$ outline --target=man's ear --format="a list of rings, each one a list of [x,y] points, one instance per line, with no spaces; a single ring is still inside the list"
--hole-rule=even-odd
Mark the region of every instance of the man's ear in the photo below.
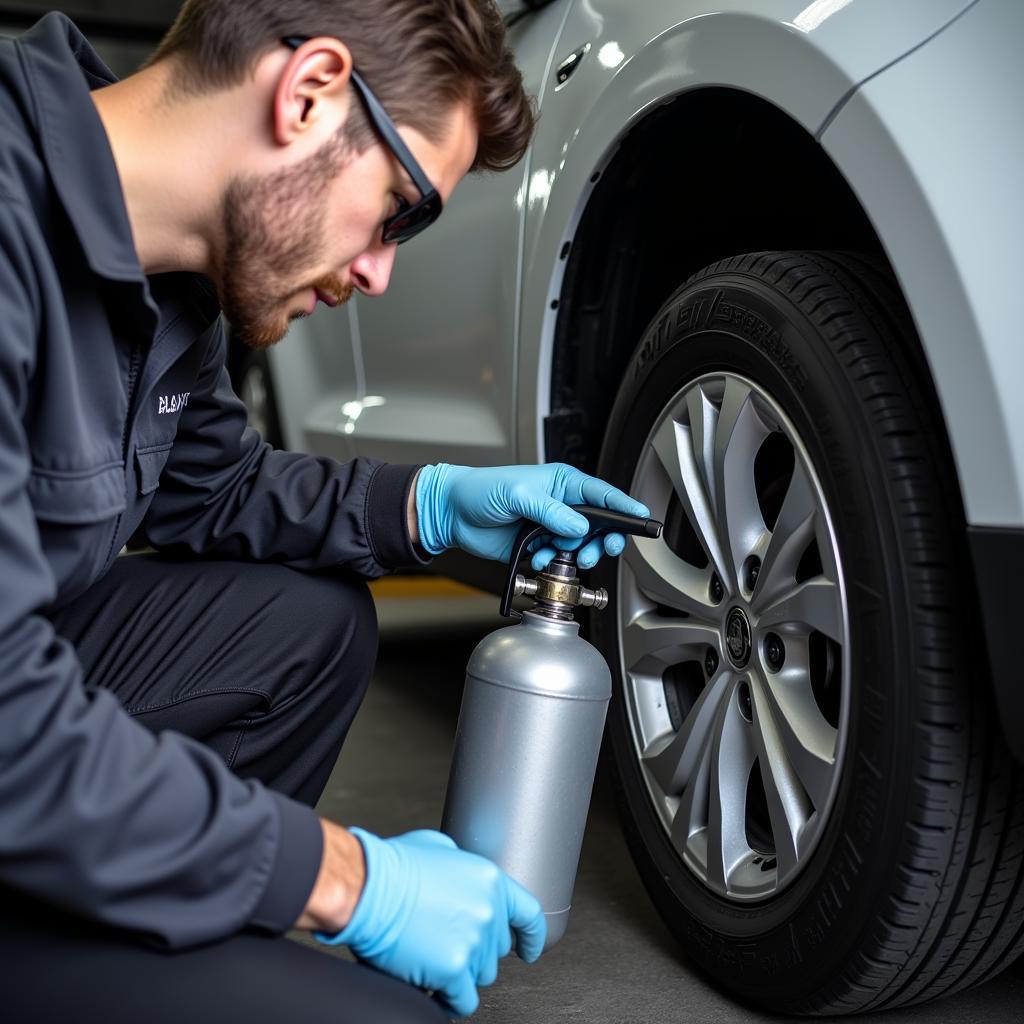
[[[333,134],[346,120],[350,98],[347,88],[352,73],[352,56],[345,43],[331,37],[316,37],[305,42],[294,52],[280,74],[273,96],[273,125],[275,143],[285,146],[311,130],[327,128],[323,138]]]

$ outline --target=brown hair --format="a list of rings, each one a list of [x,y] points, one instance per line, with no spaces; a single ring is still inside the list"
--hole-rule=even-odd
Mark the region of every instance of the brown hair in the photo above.
[[[443,133],[446,115],[456,102],[469,101],[480,137],[472,169],[504,170],[523,157],[535,125],[535,108],[523,89],[521,74],[507,45],[502,19],[492,0],[187,0],[148,64],[173,56],[176,60],[174,87],[192,94],[238,85],[262,57],[279,45],[282,38],[294,35],[335,37],[349,46],[355,66],[395,122],[416,128],[436,143]],[[376,137],[360,103],[355,103],[346,128],[348,140],[358,151],[366,148]]]

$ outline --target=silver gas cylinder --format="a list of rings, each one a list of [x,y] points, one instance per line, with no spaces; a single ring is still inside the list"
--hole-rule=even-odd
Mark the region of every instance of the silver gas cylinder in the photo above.
[[[522,613],[519,623],[492,632],[479,643],[469,661],[441,828],[462,848],[488,857],[540,900],[547,920],[547,949],[559,940],[566,929],[611,688],[610,670],[599,652],[580,636],[573,610],[580,605],[604,608],[608,593],[583,587],[576,575],[575,552],[560,552],[541,575],[531,580],[514,573],[518,559],[542,529],[530,526],[521,532],[514,549],[501,614],[511,615],[511,598],[518,593],[536,598],[536,606]],[[586,506],[573,506],[590,520],[592,529],[657,536],[662,524]]]

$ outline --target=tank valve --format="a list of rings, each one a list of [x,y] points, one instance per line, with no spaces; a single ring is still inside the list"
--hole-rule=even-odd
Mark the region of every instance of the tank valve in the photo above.
[[[529,543],[547,531],[536,524],[526,523],[513,544],[500,610],[502,616],[520,618],[520,613],[512,611],[511,602],[516,595],[537,598],[536,612],[556,619],[572,619],[574,607],[584,606],[602,610],[608,605],[608,592],[604,588],[594,589],[583,586],[577,577],[576,551],[560,551],[537,577],[532,579],[515,571],[519,561],[526,553]],[[586,517],[590,525],[588,537],[615,531],[630,535],[656,539],[660,536],[663,523],[652,519],[645,519],[587,505],[572,505],[573,509]]]
[[[573,609],[578,606],[593,607],[600,611],[608,605],[608,594],[605,588],[593,589],[581,585],[576,573],[575,552],[562,552],[557,555],[545,570],[537,578],[531,579],[520,574],[516,575],[513,590],[515,596],[523,595],[537,598],[539,612],[571,618]]]

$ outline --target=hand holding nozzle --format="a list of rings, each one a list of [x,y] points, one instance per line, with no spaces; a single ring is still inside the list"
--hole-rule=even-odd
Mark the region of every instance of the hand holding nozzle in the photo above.
[[[541,535],[549,532],[545,527],[527,523],[520,531],[513,546],[500,612],[504,617],[512,616],[511,605],[513,597],[518,595],[537,596],[562,611],[571,614],[571,608],[581,605],[602,609],[607,605],[608,595],[604,589],[593,590],[579,585],[575,570],[576,551],[561,551],[536,580],[516,573],[517,565],[531,542]],[[608,532],[652,538],[660,537],[663,524],[655,519],[632,516],[608,509],[585,505],[571,505],[572,510],[588,519],[589,529],[583,540]]]
[[[523,519],[544,526],[552,539],[533,552],[533,568],[539,572],[561,550],[580,548],[576,559],[581,568],[592,567],[604,555],[614,556],[622,553],[624,538],[616,529],[604,530],[601,539],[586,541],[588,522],[571,509],[575,504],[639,516],[649,515],[647,507],[610,484],[563,463],[477,468],[442,464],[424,466],[416,476],[410,531],[431,555],[455,547],[482,557],[507,561]]]

